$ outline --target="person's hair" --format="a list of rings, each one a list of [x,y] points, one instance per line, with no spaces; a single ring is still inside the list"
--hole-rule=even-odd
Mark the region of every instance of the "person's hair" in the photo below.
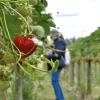
[[[55,39],[60,37],[61,33],[58,31],[54,29],[52,30],[51,31],[51,36],[50,37]]]
[[[63,35],[60,33],[59,38],[64,39]]]

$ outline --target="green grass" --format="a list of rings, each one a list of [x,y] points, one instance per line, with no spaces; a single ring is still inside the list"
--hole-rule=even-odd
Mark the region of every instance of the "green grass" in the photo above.
[[[71,77],[71,67],[67,68],[63,70],[62,70],[60,79],[60,83],[64,94],[65,100],[83,100],[82,98],[84,97],[84,100],[96,100],[100,100],[99,97],[100,99],[100,80],[99,75],[100,77],[99,72],[100,72],[99,68],[100,70],[99,64],[96,65],[97,69],[96,71],[93,63],[92,66],[92,75],[91,73],[92,77],[91,76],[92,80],[92,93],[89,95],[87,95],[87,89],[86,85],[87,87],[86,81],[87,77],[86,79],[86,65],[83,64],[81,70],[82,68],[81,76],[80,74],[81,80],[81,84],[80,88],[78,85],[77,76],[77,63],[75,66],[75,70],[74,70],[75,72],[74,79],[72,82]],[[28,77],[25,79],[24,92],[23,92],[26,99],[23,100],[55,100],[55,96],[51,83],[51,75],[52,74],[38,71],[35,71],[32,77]]]

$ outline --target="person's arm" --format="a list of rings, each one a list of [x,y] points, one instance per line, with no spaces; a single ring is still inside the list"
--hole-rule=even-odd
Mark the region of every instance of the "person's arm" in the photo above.
[[[54,60],[59,59],[59,58],[58,54],[54,53],[47,55],[47,58],[50,60]]]

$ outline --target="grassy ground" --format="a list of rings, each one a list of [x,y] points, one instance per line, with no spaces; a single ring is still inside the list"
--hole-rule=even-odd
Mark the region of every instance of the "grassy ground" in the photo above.
[[[39,89],[35,91],[40,91],[37,95],[37,100],[55,100],[55,97],[53,89],[51,85],[51,81],[50,77],[51,79],[50,74],[48,75],[47,73],[47,77],[46,75],[45,80],[41,81],[40,84],[40,86],[39,84],[37,89]],[[64,76],[64,74],[62,71],[61,75],[60,82],[65,98],[65,100],[78,100],[76,99],[72,99],[75,98],[74,94],[71,93],[73,92],[69,89],[67,88],[69,88],[66,80]]]
[[[65,99],[66,100],[83,100],[82,95],[80,97],[80,91],[78,91],[77,85],[73,84],[75,85],[72,85],[71,82],[69,82],[68,77],[66,71],[64,73],[64,69],[61,74],[60,83],[61,84]],[[38,98],[33,100],[55,100],[55,97],[53,89],[51,85],[50,74],[48,75],[47,73],[47,75],[43,81],[40,81],[39,85],[37,89],[39,89],[37,90],[41,92],[38,92],[37,97]],[[100,100],[99,96],[100,96],[100,85],[96,86],[92,88],[93,90],[91,95],[88,95],[84,97],[84,100]],[[99,99],[95,99],[98,98],[99,98]]]
[[[85,76],[85,72],[80,73],[82,74],[81,81],[82,79],[82,84],[83,84],[80,89],[78,85],[77,84],[77,77],[76,79],[77,73],[75,73],[74,82],[74,84],[72,80],[71,82],[71,70],[67,68],[63,70],[62,70],[60,79],[60,83],[64,94],[65,100],[100,100],[100,84],[99,84],[100,82],[99,77],[96,78],[95,80],[96,76],[94,73],[95,73],[93,69],[92,74],[92,91],[91,95],[87,95],[86,92],[84,83],[85,85],[86,83],[86,78],[83,76]],[[26,92],[23,94],[27,97],[29,95],[31,96],[29,97],[33,99],[28,99],[27,98],[23,100],[55,100],[55,97],[53,89],[51,83],[51,74],[50,74],[43,72],[39,71],[35,71],[31,81],[26,80],[24,81],[27,83],[25,89],[26,87]],[[98,74],[97,73],[97,77],[98,75],[99,73],[97,69]],[[8,99],[11,100],[15,100],[13,99]],[[82,70],[85,71],[85,69]],[[77,72],[76,69],[75,71]],[[32,86],[33,88],[30,87]],[[97,68],[99,69],[99,67]],[[29,79],[28,77],[27,79]],[[98,79],[98,82],[97,80]],[[31,82],[31,85],[30,83]],[[28,92],[29,91],[31,92]],[[30,94],[31,93],[33,94]]]

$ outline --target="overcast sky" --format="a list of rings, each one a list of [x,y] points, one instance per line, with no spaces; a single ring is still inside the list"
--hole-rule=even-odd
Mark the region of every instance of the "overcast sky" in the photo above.
[[[78,37],[82,37],[90,35],[90,33],[96,30],[99,25],[100,27],[100,0],[47,0],[48,2],[48,8],[46,10],[47,12],[52,13],[52,15],[54,19],[54,21],[57,27],[59,27],[59,31],[64,34],[65,39],[66,38],[70,38],[75,36],[76,38]]]

